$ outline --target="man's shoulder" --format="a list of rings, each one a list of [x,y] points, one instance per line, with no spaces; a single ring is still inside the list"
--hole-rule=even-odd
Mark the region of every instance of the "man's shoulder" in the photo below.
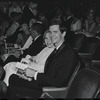
[[[69,45],[65,43],[63,49],[61,50],[63,54],[67,55],[68,54],[72,55],[75,54],[76,54],[76,53],[73,48]]]
[[[38,41],[42,42],[43,40],[43,36],[41,35],[35,40]]]

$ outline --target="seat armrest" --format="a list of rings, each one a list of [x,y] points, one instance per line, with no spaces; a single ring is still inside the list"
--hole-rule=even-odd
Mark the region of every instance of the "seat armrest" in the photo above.
[[[59,88],[55,87],[43,87],[43,91],[45,92],[46,91],[50,92],[48,91],[64,91],[68,89],[68,87],[63,87]]]
[[[90,56],[92,54],[88,53],[77,53],[81,56]]]
[[[66,98],[66,96],[68,91],[68,87],[63,87],[59,88],[55,87],[44,87],[43,89],[43,93],[40,98]]]
[[[93,63],[100,63],[100,60],[92,60]]]
[[[79,48],[73,48],[74,50],[78,52],[79,50]]]
[[[100,60],[92,60],[91,64],[93,65],[97,65],[100,66]]]

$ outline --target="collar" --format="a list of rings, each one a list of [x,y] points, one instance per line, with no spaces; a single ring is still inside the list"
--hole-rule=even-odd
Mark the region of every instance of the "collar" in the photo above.
[[[29,8],[32,13],[32,10],[29,6]]]
[[[29,7],[30,11],[33,13],[32,9]]]
[[[35,42],[37,38],[41,36],[42,35],[38,35],[34,40]]]
[[[68,15],[67,20],[72,17],[73,16],[69,16]]]
[[[56,46],[57,51],[63,43],[63,42],[57,47]]]

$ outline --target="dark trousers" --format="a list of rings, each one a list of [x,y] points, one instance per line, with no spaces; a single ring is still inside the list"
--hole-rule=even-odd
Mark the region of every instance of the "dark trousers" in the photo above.
[[[26,98],[39,98],[41,96],[42,92],[42,87],[38,86],[38,84],[33,80],[32,82],[25,80],[21,78],[18,78],[20,77],[16,75],[12,75],[9,80],[10,80],[9,83],[9,85],[7,93],[8,96],[11,97]]]

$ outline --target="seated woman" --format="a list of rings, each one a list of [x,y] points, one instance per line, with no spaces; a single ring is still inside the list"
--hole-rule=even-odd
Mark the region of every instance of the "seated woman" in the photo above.
[[[92,36],[93,36],[93,33],[94,29],[96,26],[95,16],[94,11],[93,9],[90,9],[87,15],[87,19],[86,17],[85,22],[84,24],[85,28],[84,32],[87,37]]]
[[[22,45],[21,50],[24,50],[28,48],[31,44],[33,39],[32,38],[30,33],[28,24],[25,22],[23,22],[21,26],[22,32],[22,34],[21,34],[23,38],[23,47]]]
[[[31,59],[28,64],[24,64],[20,62],[13,62],[9,63],[4,66],[5,73],[5,77],[3,81],[5,82],[8,87],[9,83],[9,78],[12,74],[16,74],[23,78],[24,77],[25,78],[24,74],[22,76],[22,72],[23,74],[25,70],[25,69],[23,70],[20,68],[25,67],[29,67],[35,70],[37,70],[38,73],[43,73],[44,72],[44,68],[45,62],[48,57],[54,49],[54,46],[51,41],[51,32],[50,31],[46,31],[44,34],[44,40],[47,47],[44,48],[37,56],[33,57],[31,57]],[[19,70],[20,69],[21,69],[20,72],[21,74],[17,73]],[[28,79],[27,76],[26,79]]]

